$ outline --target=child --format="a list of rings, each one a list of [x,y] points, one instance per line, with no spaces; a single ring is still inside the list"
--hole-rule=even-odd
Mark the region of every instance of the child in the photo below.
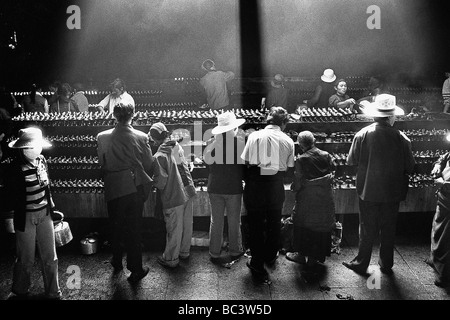
[[[190,254],[190,250],[193,226],[193,201],[196,194],[195,187],[184,156],[183,150],[176,141],[171,141],[169,132],[163,123],[159,122],[152,125],[149,134],[152,140],[159,146],[157,151],[154,156],[155,162],[155,175],[154,177],[155,187],[161,191],[161,198],[166,228],[166,246],[163,255],[158,257],[158,263],[166,267],[173,268],[177,267],[179,263],[179,259],[188,259]]]
[[[41,153],[43,148],[52,146],[42,138],[42,133],[40,129],[31,127],[19,130],[19,138],[9,143],[9,147],[16,150],[16,156],[12,163],[11,170],[8,170],[5,181],[8,197],[7,203],[14,212],[14,224],[16,236],[17,256],[14,266],[12,293],[21,299],[28,295],[31,284],[31,274],[35,259],[35,249],[38,248],[42,267],[45,295],[49,299],[61,299],[61,292],[58,281],[58,261],[56,250],[53,221],[51,216],[54,206],[50,190],[50,183],[46,159]]]

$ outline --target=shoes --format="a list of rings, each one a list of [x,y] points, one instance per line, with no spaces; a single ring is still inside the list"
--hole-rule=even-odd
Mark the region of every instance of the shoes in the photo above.
[[[243,256],[245,253],[246,252],[242,251],[238,254],[236,255],[230,255],[231,259],[232,260],[236,260]]]
[[[342,262],[343,265],[349,269],[350,269],[359,274],[366,274],[366,268],[365,270],[358,265],[352,262]]]
[[[392,275],[393,273],[393,272],[392,268],[387,268],[383,267],[380,265],[379,264],[379,268],[382,273],[388,275]]]
[[[178,266],[178,262],[174,262],[166,260],[161,256],[158,256],[157,258],[157,262],[161,265],[168,268],[172,268],[172,269],[177,267]]]
[[[120,273],[123,269],[123,267],[122,262],[116,262],[113,260],[115,259],[111,260],[111,262],[110,262],[113,267],[113,274],[116,275]]]
[[[306,258],[298,253],[299,252],[287,252],[286,254],[286,258],[287,260],[301,264],[305,264],[306,262]]]
[[[268,272],[262,267],[263,268],[259,268],[252,266],[250,261],[247,261],[246,264],[247,266],[251,271],[253,275],[258,276],[264,277],[268,275]]]
[[[128,277],[128,281],[132,283],[136,283],[140,281],[142,279],[148,274],[149,270],[149,268],[148,267],[144,267],[141,271],[137,272],[132,272],[130,276]]]
[[[435,285],[441,288],[449,288],[450,286],[450,281],[448,280],[436,279],[434,282]]]
[[[20,294],[10,293],[7,298],[6,300],[26,300],[30,299],[30,294],[28,293],[24,294]]]
[[[188,260],[190,257],[190,255],[186,255],[186,256],[179,255],[179,259],[182,260]]]
[[[216,257],[210,256],[210,260],[213,264],[218,265],[222,265],[224,263],[224,259],[221,257]]]
[[[432,268],[433,268],[433,270],[437,272],[436,268],[433,262],[428,258],[423,261]]]

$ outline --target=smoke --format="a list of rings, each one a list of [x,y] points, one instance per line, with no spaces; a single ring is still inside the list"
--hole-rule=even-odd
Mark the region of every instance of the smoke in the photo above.
[[[333,68],[338,76],[365,75],[388,73],[399,75],[406,73],[414,76],[428,73],[438,65],[433,56],[436,46],[436,32],[426,0],[261,0],[262,54],[266,76],[282,73],[288,76],[317,77],[327,68]],[[92,78],[108,82],[117,76],[137,82],[155,78],[200,77],[203,73],[200,67],[202,60],[209,58],[214,60],[218,69],[232,70],[239,76],[241,67],[239,36],[239,0],[137,0],[131,1],[103,0],[99,1],[81,1],[80,6],[83,17],[81,30],[67,32],[69,39],[65,56],[67,77],[77,77]],[[370,30],[366,27],[369,15],[366,11],[370,5],[377,5],[381,11],[381,30]]]

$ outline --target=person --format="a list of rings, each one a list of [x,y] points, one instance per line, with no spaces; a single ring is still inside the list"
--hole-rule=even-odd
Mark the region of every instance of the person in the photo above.
[[[251,254],[251,260],[246,263],[254,276],[266,278],[268,274],[263,264],[272,266],[278,257],[280,247],[281,215],[285,198],[285,194],[283,178],[289,167],[294,167],[294,142],[288,135],[283,132],[289,119],[289,115],[283,107],[272,107],[266,118],[268,125],[263,129],[250,133],[241,156],[247,165],[245,176],[245,183],[243,199],[247,211],[249,238],[249,246]]]
[[[82,83],[77,82],[73,84],[73,92],[72,99],[78,107],[80,113],[81,112],[85,112],[89,110],[89,105],[87,97],[85,96],[84,87]]]
[[[29,112],[36,113],[34,112],[48,113],[49,111],[49,105],[47,100],[42,94],[42,87],[38,84],[33,84],[32,83],[31,88],[29,95],[24,96],[22,102],[24,110],[24,112]]]
[[[201,68],[207,73],[200,79],[200,86],[204,89],[206,96],[206,100],[208,105],[211,110],[216,110],[221,109],[228,110],[230,102],[228,91],[227,83],[235,78],[235,74],[231,71],[224,72],[216,69],[214,61],[207,59],[203,61]]]
[[[325,69],[321,77],[321,81],[316,87],[313,96],[308,100],[303,101],[307,106],[309,108],[327,108],[329,105],[329,98],[335,93],[334,84],[333,84],[337,77],[336,76],[333,69]]]
[[[174,140],[170,140],[170,134],[165,125],[161,122],[157,122],[152,125],[149,131],[149,135],[158,147],[158,151],[154,154],[155,163],[154,186],[161,191],[161,199],[166,227],[166,244],[165,249],[162,255],[157,257],[157,262],[163,266],[169,268],[176,268],[179,264],[180,259],[184,260],[189,258],[190,254],[191,241],[193,230],[193,203],[196,192],[192,180],[181,146]]]
[[[104,99],[99,102],[98,107],[101,111],[105,111],[109,113],[113,113],[113,109],[116,104],[121,103],[125,105],[131,105],[135,108],[135,102],[133,98],[126,90],[126,86],[124,80],[117,78],[110,85],[111,93],[107,95]]]
[[[5,158],[8,153],[7,144],[8,139],[10,138],[14,127],[12,118],[9,113],[5,109],[0,106],[0,162],[5,154]]]
[[[403,115],[404,111],[396,105],[396,97],[389,94],[381,94],[376,97],[374,102],[365,106],[364,113],[374,118],[375,122],[357,132],[353,139],[347,159],[347,165],[357,166],[356,183],[357,192],[359,197],[359,244],[357,256],[349,262],[343,262],[344,266],[358,273],[365,273],[371,259],[373,243],[376,237],[380,235],[380,249],[378,262],[381,272],[391,275],[394,262],[394,247],[397,219],[400,201],[405,200],[408,189],[408,175],[413,172],[415,163],[411,148],[411,141],[404,133],[393,127],[397,115]]]
[[[204,160],[208,167],[209,171],[207,188],[211,206],[211,215],[209,233],[209,253],[210,257],[213,262],[220,262],[224,230],[224,216],[226,210],[228,229],[229,254],[232,260],[236,260],[243,255],[241,228],[241,211],[243,187],[244,162],[239,157],[243,150],[245,141],[236,136],[238,128],[245,122],[245,119],[236,119],[234,112],[228,111],[217,116],[217,126],[212,129],[213,139],[208,140],[208,144],[204,151]]]
[[[280,106],[287,110],[289,113],[293,113],[296,111],[288,108],[288,102],[289,90],[285,86],[285,77],[281,74],[276,74],[270,82],[271,86],[268,92],[267,97],[263,97],[261,105],[263,110],[267,109],[268,110],[274,106]]]
[[[64,83],[62,84],[61,85],[60,90],[58,94],[58,98],[50,105],[50,112],[53,113],[76,112],[80,112],[78,106],[75,101],[71,98],[72,94],[72,89],[68,83]]]
[[[61,91],[61,87],[62,83],[58,80],[56,80],[49,85],[48,88],[51,93],[51,95],[48,100],[48,104],[51,105],[57,101],[60,93]]]
[[[111,243],[113,256],[111,262],[114,269],[114,274],[118,274],[123,268],[122,259],[124,250],[121,245],[123,241],[127,257],[127,267],[132,273],[127,279],[134,284],[145,277],[149,271],[149,267],[143,267],[140,230],[142,223],[142,217],[144,204],[149,195],[152,183],[153,167],[153,156],[150,148],[148,136],[144,133],[132,127],[132,121],[135,111],[135,106],[118,103],[113,110],[113,115],[117,121],[114,128],[100,132],[97,136],[97,150],[99,163],[102,168],[108,214],[112,227]]]
[[[302,153],[297,158],[295,162],[294,181],[291,188],[296,194],[295,210],[293,215],[294,231],[294,252],[287,252],[286,257],[288,260],[300,263],[306,263],[309,268],[314,268],[318,262],[323,263],[328,255],[330,257],[331,249],[331,233],[335,223],[335,210],[332,185],[335,167],[331,155],[327,152],[320,149],[315,146],[315,136],[309,131],[303,131],[298,134],[297,140]]]
[[[336,93],[332,95],[329,99],[329,107],[332,107],[340,109],[345,108],[351,108],[353,111],[353,107],[356,103],[355,99],[351,98],[346,94],[347,90],[347,84],[345,80],[346,79],[340,79],[335,81],[335,85],[334,88],[336,92]]]
[[[448,152],[438,158],[434,165],[431,174],[434,178],[435,185],[437,186],[437,201],[436,210],[433,219],[431,231],[431,246],[429,258],[425,260],[436,272],[435,285],[441,287],[450,287],[450,152]]]
[[[7,90],[6,86],[2,85],[0,85],[0,108],[2,108],[10,115],[8,116],[14,117],[18,115],[22,112],[22,108],[21,107],[18,103],[15,97],[12,93]]]
[[[46,158],[41,154],[43,149],[52,146],[42,138],[42,131],[36,127],[30,127],[19,130],[17,139],[10,142],[9,146],[14,152],[14,158],[10,170],[6,171],[5,183],[7,196],[7,201],[3,205],[14,212],[14,226],[16,238],[16,247],[17,255],[14,266],[11,298],[25,298],[29,295],[32,271],[35,260],[35,252],[37,248],[41,263],[45,294],[46,299],[61,299],[62,295],[58,278],[58,259],[56,249],[52,212],[55,207],[50,188],[50,181]]]
[[[448,113],[449,112],[450,104],[450,71],[446,71],[445,74],[446,79],[443,84],[442,87],[442,96],[444,104],[444,107],[443,111],[444,113]]]

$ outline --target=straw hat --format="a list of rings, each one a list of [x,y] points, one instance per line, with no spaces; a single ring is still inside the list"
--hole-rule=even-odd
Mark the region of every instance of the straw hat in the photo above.
[[[363,113],[369,116],[374,117],[387,117],[397,115],[403,115],[405,114],[404,110],[397,106],[396,105],[396,97],[392,95],[388,94],[381,94],[375,97],[375,101],[371,103],[365,100],[359,103],[365,108],[362,108]]]
[[[18,149],[30,149],[36,147],[40,147],[44,148],[53,146],[49,142],[44,139],[42,135],[42,131],[38,128],[32,127],[20,129],[18,133],[19,138],[11,142],[7,145],[11,148]]]
[[[218,115],[217,117],[218,123],[218,125],[211,130],[212,134],[217,135],[215,134],[220,134],[231,130],[236,128],[243,124],[245,121],[245,119],[237,119],[234,113],[229,111]]]
[[[336,75],[335,75],[333,70],[331,69],[327,69],[325,70],[324,71],[322,77],[321,75],[321,80],[325,82],[330,83],[334,82],[336,79]]]

